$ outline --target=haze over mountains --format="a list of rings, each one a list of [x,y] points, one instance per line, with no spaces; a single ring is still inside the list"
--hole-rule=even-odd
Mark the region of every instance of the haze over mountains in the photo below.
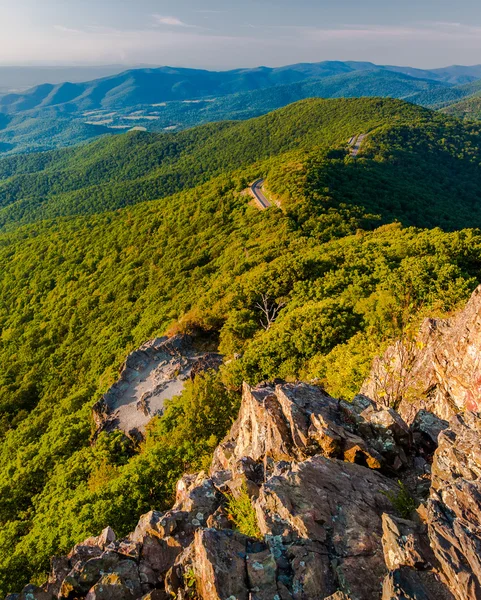
[[[70,82],[40,85],[24,92],[0,95],[0,151],[7,153],[49,149],[73,144],[108,133],[119,133],[136,127],[152,131],[173,131],[212,121],[251,118],[307,97],[354,97],[371,96],[392,97],[439,109],[476,97],[480,90],[481,66],[454,66],[441,69],[424,70],[407,67],[385,66],[362,62],[328,62],[291,65],[278,68],[263,67],[220,72],[164,67],[132,70],[87,82]],[[472,117],[472,110],[461,107],[453,112]]]
[[[116,74],[126,70],[125,65],[103,65],[97,66],[93,65],[91,66],[0,66],[0,94],[17,93],[25,91],[35,86],[46,83],[57,84],[67,81],[74,82],[81,82],[104,77]]]

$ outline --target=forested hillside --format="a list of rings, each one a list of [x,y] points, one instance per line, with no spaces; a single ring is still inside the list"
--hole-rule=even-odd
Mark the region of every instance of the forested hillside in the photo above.
[[[70,105],[69,110],[122,109],[128,106],[155,104],[159,102],[188,100],[214,97],[275,87],[296,82],[319,80],[344,75],[368,75],[373,71],[381,74],[399,76],[406,81],[420,79],[432,82],[438,86],[463,83],[481,78],[481,70],[475,68],[461,81],[453,72],[429,71],[399,67],[381,66],[370,63],[331,61],[317,63],[304,63],[275,68],[263,67],[225,71],[212,71],[166,67],[137,69],[82,83],[43,84],[21,93],[6,94],[0,97],[0,112],[15,114],[26,110],[64,105]]]
[[[121,535],[131,530],[141,513],[170,504],[175,480],[184,472],[207,466],[212,451],[236,415],[240,384],[278,377],[318,379],[333,395],[349,398],[356,393],[373,359],[392,339],[416,326],[423,315],[445,314],[464,301],[481,279],[481,232],[460,228],[480,224],[480,134],[476,127],[398,100],[309,100],[252,121],[205,126],[174,135],[133,134],[106,139],[76,149],[4,159],[0,162],[2,217],[9,229],[0,234],[0,489],[0,590],[6,592],[47,571],[50,556],[111,525]],[[91,408],[114,380],[127,354],[145,341],[168,331],[189,332],[216,345],[227,361],[219,373],[197,377],[150,427],[144,444],[137,445],[118,434],[102,434],[93,447]],[[242,190],[258,176],[266,177],[266,192],[280,204],[260,212]],[[265,301],[280,312],[269,328],[263,326],[258,304]],[[360,133],[368,133],[357,158],[350,156],[347,139]]]
[[[470,96],[465,99],[450,105],[443,109],[443,113],[467,120],[477,121],[481,120],[481,92],[479,92]]]
[[[384,223],[397,219],[408,225],[438,225],[448,229],[481,225],[479,202],[481,187],[477,171],[481,156],[481,134],[478,125],[469,125],[422,108],[390,99],[359,99],[316,100],[311,99],[284,108],[254,120],[206,125],[176,134],[153,134],[138,132],[103,139],[89,145],[66,150],[9,157],[0,161],[0,229],[51,217],[97,213],[167,196],[205,182],[223,173],[252,167],[254,175],[267,175],[270,166],[261,162],[294,151],[302,152],[301,160],[309,163],[309,179],[318,178],[317,189],[328,188],[330,194],[340,202],[357,204],[376,214],[381,213]],[[349,157],[347,140],[360,133],[370,133],[362,149],[362,167]],[[319,148],[337,150],[338,154],[319,157]],[[454,213],[450,207],[453,194],[458,198],[458,210]],[[245,188],[248,180],[245,176],[238,185]],[[315,149],[309,161],[306,156]]]

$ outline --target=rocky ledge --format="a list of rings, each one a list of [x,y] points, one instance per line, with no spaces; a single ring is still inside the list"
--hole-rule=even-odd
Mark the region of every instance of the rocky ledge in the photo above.
[[[155,415],[162,414],[165,402],[182,392],[186,380],[207,369],[217,368],[222,362],[222,357],[218,354],[202,352],[197,349],[192,338],[186,335],[177,335],[173,337],[156,338],[144,344],[128,356],[121,370],[119,379],[93,407],[93,417],[97,428],[95,438],[102,431],[122,430],[127,436],[137,439],[142,437],[147,424]]]
[[[468,600],[481,598],[481,416],[471,411],[455,416],[449,423],[422,409],[409,426],[396,412],[360,395],[350,403],[334,399],[318,387],[300,383],[244,387],[241,411],[226,440],[217,448],[210,472],[184,476],[178,483],[174,507],[166,512],[151,512],[142,516],[135,530],[126,539],[117,539],[112,529],[75,547],[68,556],[54,559],[49,579],[43,587],[27,586],[17,600],[85,599],[90,600],[153,600],[197,598],[204,600],[368,600],[377,599]],[[233,502],[229,498],[238,498],[254,530],[247,536],[234,528]]]

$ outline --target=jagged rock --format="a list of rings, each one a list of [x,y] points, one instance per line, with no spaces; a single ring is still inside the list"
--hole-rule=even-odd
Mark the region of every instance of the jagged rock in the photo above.
[[[116,539],[114,531],[109,526],[103,530],[99,536],[95,537],[91,537],[87,539],[80,544],[76,545],[67,557],[71,566],[75,566],[78,562],[83,563],[92,558],[101,556],[106,548],[110,545],[115,543]]]
[[[108,527],[103,530],[99,536],[89,538],[83,542],[82,546],[95,546],[101,548],[103,551],[110,543],[115,542],[116,538],[115,532],[109,527]]]
[[[300,463],[295,463],[281,475],[275,475],[266,481],[256,504],[256,510],[261,531],[264,535],[281,536],[286,542],[295,543],[304,540],[315,546],[315,556],[326,558],[313,567],[317,578],[325,583],[325,595],[334,592],[338,586],[333,584],[336,578],[343,582],[345,589],[355,590],[354,597],[371,598],[379,587],[379,583],[386,573],[381,544],[382,527],[381,516],[384,512],[393,512],[392,506],[384,493],[396,491],[395,483],[378,473],[361,466],[316,456]],[[335,574],[325,569],[333,560],[337,563]],[[368,580],[364,574],[365,569],[372,574]]]
[[[209,517],[214,514],[219,507],[220,499],[211,479],[201,473],[197,475],[186,475],[177,483],[176,502],[172,510],[165,513],[152,511],[142,516],[135,530],[130,537],[130,541],[140,547],[140,562],[155,573],[157,578],[162,578],[172,566],[177,558],[192,541],[195,530],[201,526],[205,526]]]
[[[60,598],[73,598],[79,595],[84,596],[93,585],[97,583],[103,574],[108,573],[112,573],[114,569],[119,563],[119,556],[114,553],[106,552],[101,556],[90,559],[84,562],[78,561],[70,573],[65,578],[62,583],[60,590]]]
[[[448,422],[438,417],[434,414],[424,410],[419,410],[411,426],[411,430],[413,434],[413,440],[418,452],[428,456],[433,454],[438,445],[438,440],[440,433],[448,427]]]
[[[317,454],[363,464],[373,468],[380,468],[385,464],[391,468],[398,469],[407,464],[406,454],[400,443],[409,448],[410,436],[409,429],[399,416],[384,409],[378,410],[372,401],[363,405],[364,414],[356,405],[352,407],[329,396],[320,387],[304,384],[283,384],[275,386],[265,385],[252,389],[244,384],[243,400],[238,418],[226,439],[215,451],[211,473],[229,471],[234,472],[239,462],[247,457],[257,463],[262,459],[266,468],[270,461],[299,461]]]
[[[219,507],[213,514],[209,516],[206,523],[208,528],[223,529],[228,529],[232,528],[232,523],[225,511],[223,507]]]
[[[461,410],[481,411],[481,379],[480,375],[481,357],[481,285],[473,293],[464,310],[450,319],[428,319],[424,322],[416,339],[403,342],[398,342],[389,348],[382,357],[376,360],[369,376],[362,387],[362,393],[380,404],[397,407],[398,412],[406,422],[411,423],[420,409],[432,412],[442,419],[448,419]]]
[[[191,592],[191,587],[195,585],[195,575],[193,567],[195,556],[194,557],[195,547],[193,542],[178,557],[173,565],[166,574],[164,582],[165,586],[165,591],[173,598],[184,598],[186,591]]]
[[[239,418],[222,444],[218,447],[209,476],[204,473],[185,475],[177,484],[175,505],[166,512],[152,511],[141,517],[135,530],[125,539],[117,540],[111,529],[76,546],[68,556],[53,563],[48,585],[33,589],[36,595],[18,600],[51,600],[53,594],[63,600],[167,600],[167,594],[180,600],[196,597],[200,600],[364,600],[413,598],[444,600],[481,598],[479,582],[481,571],[481,416],[470,413],[454,418],[445,430],[445,423],[425,412],[418,414],[411,428],[393,411],[360,394],[350,403],[333,399],[317,386],[286,383],[245,388]],[[423,484],[429,483],[429,465],[432,460],[432,488],[425,506],[418,509],[420,523],[398,518],[390,499],[399,493],[397,469],[404,481],[422,479]],[[247,490],[253,511],[248,517],[255,520],[263,539],[255,540],[232,530],[233,522],[227,516],[225,495],[239,496],[239,490]]]
[[[336,578],[331,568],[331,561],[332,559],[321,545],[313,542],[304,544],[290,545],[287,550],[286,555],[289,560],[292,572],[292,595],[295,600],[302,600],[306,598],[313,598],[326,596],[336,589],[335,582]]]
[[[468,412],[452,418],[448,429],[439,434],[439,446],[435,454],[432,469],[433,478],[431,495],[427,505],[427,519],[430,543],[447,579],[449,586],[456,598],[466,600],[481,598],[481,416]]]
[[[54,596],[59,596],[61,586],[63,581],[70,571],[71,569],[71,563],[67,557],[53,557],[51,560],[51,570],[48,579],[46,589],[49,592]]]
[[[120,576],[116,574],[108,574],[102,576],[100,580],[88,593],[85,600],[133,600],[134,596],[130,588],[125,584]]]
[[[157,414],[162,414],[165,402],[182,391],[185,381],[208,369],[218,369],[223,360],[221,355],[196,351],[192,337],[185,335],[176,335],[170,338],[156,338],[145,343],[128,356],[121,370],[119,379],[93,407],[93,418],[97,427],[93,440],[103,431],[109,432],[118,429],[135,441],[142,440],[147,423]]]
[[[206,517],[216,511],[219,504],[219,496],[211,479],[203,473],[196,475],[186,475],[178,482],[176,490],[176,502],[173,510],[195,513],[197,520],[205,523]]]
[[[136,562],[129,560],[122,560],[115,569],[115,573],[121,578],[123,582],[131,591],[134,597],[137,598],[142,595],[142,588],[139,567]]]
[[[26,586],[25,586],[19,596],[19,600],[52,600],[53,597],[52,594],[37,586],[31,584]]]
[[[433,444],[437,447],[439,435],[443,430],[447,429],[449,424],[448,422],[425,410],[419,410],[412,424],[411,428],[414,433],[422,433]]]
[[[249,596],[247,580],[246,557],[246,550],[247,538],[231,531],[220,531],[212,529],[206,529],[196,531],[194,543],[194,551],[195,555],[194,568],[196,587],[196,591],[203,600],[223,600],[234,597],[238,600],[248,600]]]
[[[417,571],[408,567],[400,567],[390,573],[384,580],[382,600],[454,600],[452,595],[434,573],[429,571]]]
[[[164,513],[161,513],[157,511],[151,511],[141,516],[135,530],[130,536],[130,541],[137,544],[143,543],[144,538],[148,535],[159,538],[173,533],[177,527],[177,522],[175,518],[166,518]]]
[[[428,566],[418,525],[412,521],[399,518],[383,513],[382,520],[383,535],[382,542],[385,562],[388,569],[393,570],[403,566],[413,567],[417,569],[422,569]]]
[[[361,417],[385,433],[389,432],[393,438],[401,447],[409,445],[410,441],[410,431],[408,426],[400,416],[392,408],[382,408],[378,410],[372,405],[371,405],[361,413]]]
[[[177,529],[178,522],[174,515],[166,515],[156,511],[152,511],[141,517],[135,530],[129,540],[139,546],[139,557],[144,568],[149,574],[151,581],[153,578],[152,573],[155,574],[154,584],[158,582],[160,577],[168,571],[177,557],[182,551],[184,546],[172,535]]]
[[[139,565],[139,575],[142,591],[147,592],[151,590],[158,584],[158,578],[156,573],[148,564],[141,562]]]
[[[183,550],[182,544],[173,537],[170,536],[164,539],[155,537],[147,534],[143,539],[140,560],[146,565],[160,578],[168,571],[175,560]]]
[[[269,548],[261,552],[247,555],[246,560],[247,575],[248,587],[251,591],[252,597],[258,600],[269,600],[275,597],[278,592],[277,583],[277,563]]]

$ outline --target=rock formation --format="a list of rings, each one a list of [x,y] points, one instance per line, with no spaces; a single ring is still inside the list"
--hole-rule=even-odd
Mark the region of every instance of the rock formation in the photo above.
[[[121,370],[119,379],[93,407],[93,417],[97,428],[96,435],[102,431],[111,431],[118,428],[131,437],[137,438],[142,436],[145,427],[152,417],[163,412],[165,401],[181,393],[186,380],[205,370],[216,368],[222,363],[222,358],[219,354],[201,352],[196,349],[190,336],[178,335],[171,338],[157,338],[144,344],[128,356]]]
[[[370,375],[362,388],[362,392],[380,404],[397,407],[398,412],[410,424],[421,407],[447,420],[461,410],[481,411],[481,286],[474,291],[465,309],[458,313],[452,319],[428,319],[424,322],[416,339],[412,340],[399,341],[388,349],[383,356],[375,361]]]
[[[217,447],[209,474],[186,475],[178,482],[174,507],[166,512],[151,512],[142,516],[135,530],[127,538],[118,540],[111,529],[76,546],[68,556],[54,559],[49,579],[43,587],[27,586],[17,600],[71,600],[75,598],[91,600],[158,600],[196,598],[203,600],[319,600],[368,600],[375,599],[472,600],[481,598],[481,417],[469,411],[448,423],[422,409],[409,427],[394,410],[379,405],[362,394],[349,403],[332,398],[319,387],[302,384],[245,386],[239,416],[225,440]],[[242,503],[254,529],[246,534],[236,528],[236,502]]]

